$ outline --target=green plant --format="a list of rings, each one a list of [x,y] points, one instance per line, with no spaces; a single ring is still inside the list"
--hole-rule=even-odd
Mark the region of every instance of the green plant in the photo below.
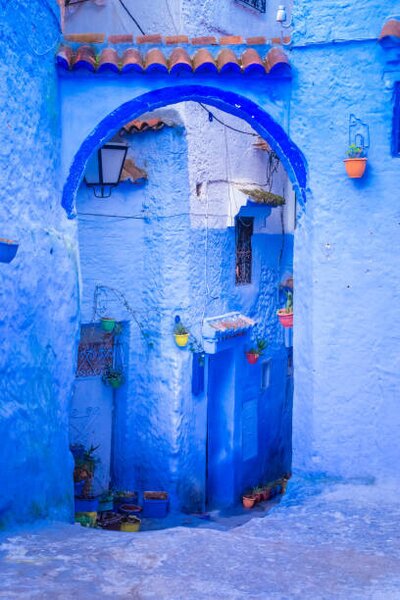
[[[74,470],[73,477],[75,482],[85,481],[82,494],[84,497],[88,497],[90,492],[93,478],[96,466],[99,462],[99,460],[94,454],[99,446],[93,446],[92,444],[88,450],[83,444],[74,444],[69,446],[74,458]]]
[[[286,291],[286,304],[284,309],[287,314],[293,313],[293,292],[289,291]]]
[[[365,152],[364,148],[355,144],[351,144],[348,149],[346,153],[347,157],[350,158],[365,158]]]
[[[268,341],[262,338],[257,338],[254,346],[251,347],[247,352],[250,354],[255,354],[262,357],[268,345]]]
[[[262,189],[260,188],[256,188],[252,189],[248,188],[240,188],[240,191],[245,194],[257,203],[267,205],[273,207],[282,206],[286,202],[284,197]]]
[[[175,323],[174,330],[174,334],[177,335],[185,335],[189,333],[189,330],[185,327],[181,321]]]
[[[110,367],[105,370],[102,376],[102,381],[107,385],[119,385],[123,383],[124,381],[124,375],[122,370],[120,369],[115,369]]]

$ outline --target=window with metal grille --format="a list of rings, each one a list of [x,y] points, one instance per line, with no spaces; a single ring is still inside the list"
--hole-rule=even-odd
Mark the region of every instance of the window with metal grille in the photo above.
[[[81,337],[79,345],[76,378],[84,377],[99,376],[103,374],[106,369],[113,367],[114,345],[114,340],[113,336],[102,331],[98,325],[83,325],[81,328]]]
[[[400,156],[400,82],[396,82],[394,90],[394,105],[393,118],[392,141],[392,152],[393,156]]]
[[[236,0],[240,3],[249,6],[262,13],[266,13],[266,0]]]
[[[250,284],[252,280],[252,241],[254,218],[250,217],[236,217],[236,285]]]

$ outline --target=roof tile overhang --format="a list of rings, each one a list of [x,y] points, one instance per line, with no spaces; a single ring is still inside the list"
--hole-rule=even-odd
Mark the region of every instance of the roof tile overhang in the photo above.
[[[133,46],[133,35],[108,36],[107,44],[103,34],[72,34],[64,36],[64,42],[60,47],[56,56],[57,66],[68,71],[85,70],[94,73],[111,72],[121,74],[133,73],[140,74],[178,75],[193,74],[199,75],[228,74],[264,75],[290,77],[291,69],[289,59],[281,46],[275,45],[279,40],[268,40],[262,37],[248,38],[245,42],[240,36],[226,36],[217,41],[215,37],[189,39],[185,36],[174,36],[163,38],[159,35],[145,36],[138,36]],[[284,38],[284,42],[289,43],[291,38]]]
[[[384,25],[380,33],[379,38],[379,42],[384,46],[389,46],[396,45],[400,44],[400,19],[389,19]]]

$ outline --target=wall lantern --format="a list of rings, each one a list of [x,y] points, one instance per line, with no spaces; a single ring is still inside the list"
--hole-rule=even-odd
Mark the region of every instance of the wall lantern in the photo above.
[[[112,188],[118,185],[122,171],[128,148],[127,144],[115,142],[110,142],[98,149],[90,158],[87,164],[85,175],[85,182],[87,186],[93,188],[94,195],[98,198],[106,198],[110,197]]]

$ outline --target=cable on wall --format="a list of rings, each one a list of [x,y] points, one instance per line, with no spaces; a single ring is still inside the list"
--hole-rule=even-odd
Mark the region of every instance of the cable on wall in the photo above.
[[[131,19],[135,24],[138,28],[142,35],[145,35],[145,32],[140,25],[136,19],[129,10],[123,1],[124,0],[119,0],[119,2]]]
[[[225,123],[220,119],[206,107],[206,106],[199,102],[198,104],[208,113],[210,122],[212,122],[212,119],[216,121],[228,129],[229,129],[238,133],[255,137],[259,137],[257,136],[259,135],[254,132],[249,132],[241,130],[238,129]]]

